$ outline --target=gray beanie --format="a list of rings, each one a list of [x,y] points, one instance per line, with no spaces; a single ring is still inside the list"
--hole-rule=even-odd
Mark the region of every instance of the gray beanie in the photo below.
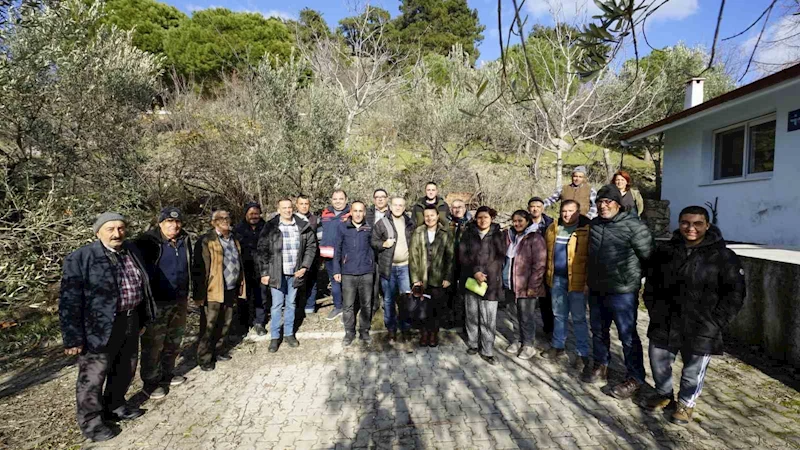
[[[572,174],[579,173],[581,173],[586,174],[587,172],[586,167],[584,166],[578,166],[573,169]]]
[[[98,216],[92,227],[95,234],[98,232],[102,225],[110,221],[121,221],[126,222],[124,216],[118,213],[114,212],[105,212]]]

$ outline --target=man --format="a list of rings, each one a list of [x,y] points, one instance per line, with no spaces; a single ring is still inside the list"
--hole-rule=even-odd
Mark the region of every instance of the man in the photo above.
[[[547,263],[546,282],[551,289],[555,319],[551,348],[542,354],[542,358],[555,360],[565,355],[565,347],[568,319],[572,315],[572,327],[575,335],[577,355],[575,367],[582,369],[589,365],[589,337],[586,316],[587,299],[585,294],[589,245],[589,219],[579,214],[580,205],[573,200],[564,200],[561,205],[561,216],[558,223],[552,223],[545,233],[547,252]]]
[[[333,309],[326,318],[329,321],[333,320],[342,315],[343,308],[341,283],[335,280],[333,276],[334,272],[333,262],[334,254],[334,246],[339,227],[342,223],[350,218],[350,206],[347,202],[347,195],[343,189],[337,189],[332,193],[331,200],[331,205],[321,212],[320,225],[322,235],[319,241],[320,254],[324,261],[326,270],[331,286],[331,292],[334,305]]]
[[[679,226],[670,241],[656,250],[648,267],[644,299],[650,315],[650,323],[648,331],[650,364],[657,394],[643,405],[650,409],[667,408],[673,410],[669,421],[682,425],[689,424],[697,400],[702,390],[707,369],[712,355],[722,354],[723,348],[722,331],[736,315],[743,305],[746,290],[744,272],[737,255],[727,247],[720,230],[710,223],[707,210],[699,206],[690,206],[682,210],[679,216]],[[680,351],[683,364],[677,405],[673,394],[672,364]]]
[[[605,185],[598,194],[599,216],[591,221],[588,266],[588,276],[590,319],[592,332],[594,361],[592,366],[587,366],[581,380],[591,383],[606,379],[608,364],[610,360],[610,328],[612,320],[616,325],[623,349],[625,364],[627,371],[626,380],[611,389],[611,395],[619,399],[629,398],[637,392],[645,380],[642,345],[636,328],[638,312],[638,293],[641,287],[642,265],[652,254],[653,240],[650,232],[634,213],[622,210],[621,195],[615,185]]]
[[[253,330],[257,336],[266,336],[265,324],[267,320],[266,311],[269,297],[268,288],[259,282],[259,272],[256,266],[256,256],[258,240],[266,222],[262,219],[262,210],[260,204],[256,202],[251,202],[246,204],[244,208],[245,216],[242,222],[235,227],[234,233],[242,248],[242,258],[244,262],[244,267],[247,290],[247,300],[239,303],[238,308],[241,327],[248,328],[249,308],[245,306],[249,304],[253,310],[252,321]]]
[[[543,236],[548,228],[553,224],[554,220],[544,213],[544,201],[539,197],[532,197],[528,202],[528,211],[531,215],[532,219],[532,223],[538,225],[538,230]],[[549,284],[545,283],[545,296],[540,298],[539,305],[540,312],[542,319],[544,332],[549,335],[552,335],[554,328],[554,317],[552,305],[552,297]]]
[[[78,355],[77,400],[77,419],[80,430],[85,437],[96,442],[112,439],[119,431],[104,422],[104,416],[111,420],[132,420],[142,415],[144,410],[126,406],[125,395],[135,373],[138,360],[139,330],[155,317],[156,306],[150,288],[148,275],[137,247],[125,241],[126,225],[124,217],[118,213],[106,212],[98,217],[93,226],[93,230],[98,240],[74,251],[65,259],[59,299],[59,314],[64,347],[66,355]]]
[[[422,287],[424,292],[430,295],[429,299],[425,300],[426,312],[426,319],[421,332],[420,346],[438,347],[438,335],[441,318],[444,314],[446,289],[450,287],[453,275],[452,270],[454,258],[452,236],[448,231],[449,226],[443,225],[439,222],[438,211],[436,205],[426,205],[424,212],[424,224],[416,228],[411,241],[410,256],[410,267],[411,281],[413,285]]]
[[[373,196],[373,205],[368,208],[366,212],[366,223],[372,227],[380,220],[389,213],[389,199],[387,191],[385,189],[379,188],[374,191]]]
[[[373,283],[374,269],[374,252],[371,246],[372,227],[365,222],[366,205],[359,201],[354,201],[351,205],[351,217],[343,223],[336,238],[333,262],[334,279],[342,284],[343,302],[343,320],[345,332],[343,346],[349,346],[355,338],[356,327],[355,304],[357,297],[360,303],[359,320],[359,339],[367,345],[372,341],[369,335],[372,313]]]
[[[572,173],[572,183],[558,188],[551,196],[544,200],[543,207],[546,208],[560,200],[574,200],[581,205],[580,214],[592,219],[597,216],[597,207],[595,202],[597,195],[596,191],[586,181],[586,168],[583,166],[577,166]]]
[[[237,298],[246,298],[246,284],[241,246],[232,232],[231,217],[227,210],[216,210],[212,215],[211,224],[213,228],[196,243],[193,275],[195,286],[194,290],[195,302],[203,304],[200,322],[201,327],[197,354],[198,364],[203,371],[214,370],[216,361],[227,361],[231,359],[226,348],[226,343],[233,316],[233,309]]]
[[[419,201],[412,207],[412,219],[414,219],[415,226],[422,226],[424,222],[423,212],[426,205],[432,205],[436,206],[439,213],[439,220],[443,225],[448,226],[449,224],[450,211],[449,206],[442,197],[439,197],[438,186],[433,182],[426,183],[425,192],[425,196],[419,199]]]
[[[460,240],[467,226],[473,219],[472,214],[468,211],[465,202],[459,199],[455,199],[451,206],[451,210],[450,231],[453,236],[454,258],[453,274],[460,275],[460,264],[458,251]],[[458,279],[455,279],[449,290],[448,297],[448,301],[449,327],[464,327],[464,304]]]
[[[298,290],[302,288],[306,282],[310,268],[316,259],[317,251],[317,242],[314,232],[308,222],[294,215],[292,199],[284,198],[277,203],[279,214],[267,223],[258,244],[258,259],[261,276],[261,283],[271,287],[272,303],[270,329],[271,337],[269,352],[277,352],[281,342],[281,319],[283,315],[283,337],[291,348],[298,347],[299,343],[294,335],[296,297]]]
[[[468,340],[468,354],[473,355],[480,352],[481,358],[492,366],[496,364],[493,354],[498,303],[504,296],[502,281],[502,273],[506,251],[505,238],[498,224],[493,224],[493,211],[484,205],[477,209],[475,222],[467,227],[459,246],[459,260],[461,264],[461,284],[464,288],[465,308],[466,312],[465,323]],[[480,283],[488,283],[488,288],[483,296],[466,289],[466,283],[469,277]]]
[[[156,317],[146,328],[141,338],[142,360],[140,375],[144,384],[143,392],[152,399],[160,399],[167,395],[161,384],[174,387],[182,384],[186,381],[186,377],[174,375],[175,364],[180,348],[186,325],[188,301],[191,296],[192,243],[188,235],[182,228],[183,217],[179,209],[174,207],[166,207],[160,211],[158,226],[150,230],[137,239],[136,244],[142,255],[157,306]]]
[[[314,263],[309,268],[301,299],[305,297],[304,308],[304,313],[307,315],[316,313],[317,282],[319,267],[319,250],[317,247]],[[299,194],[295,201],[296,210],[295,215],[308,223],[315,236],[318,237],[318,224],[319,219],[317,215],[310,211],[310,198],[304,194]]]
[[[396,303],[399,295],[410,291],[409,262],[409,248],[414,227],[414,223],[405,213],[405,199],[398,197],[391,199],[390,214],[376,223],[373,229],[371,241],[372,246],[377,254],[378,270],[382,290],[384,297],[384,323],[388,333],[388,339],[391,344],[395,343],[398,326]],[[406,341],[409,324],[400,322],[401,337]]]

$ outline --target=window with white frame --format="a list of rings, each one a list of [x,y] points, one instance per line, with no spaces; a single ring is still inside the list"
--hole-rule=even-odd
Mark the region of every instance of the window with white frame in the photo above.
[[[776,130],[776,114],[771,115],[748,121],[718,130],[714,134],[714,180],[721,180],[765,176],[772,172],[774,167],[774,161]]]

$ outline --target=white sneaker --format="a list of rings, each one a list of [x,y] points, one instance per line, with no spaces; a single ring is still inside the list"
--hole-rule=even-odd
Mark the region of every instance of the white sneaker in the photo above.
[[[519,342],[515,342],[510,345],[510,346],[506,348],[506,352],[512,354],[516,355],[520,352],[521,345]]]

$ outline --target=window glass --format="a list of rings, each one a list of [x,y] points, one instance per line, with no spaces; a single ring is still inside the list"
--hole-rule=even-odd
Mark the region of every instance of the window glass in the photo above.
[[[718,133],[716,136],[715,149],[715,166],[714,179],[723,179],[743,176],[744,154],[745,127],[743,126],[738,128]]]
[[[776,120],[755,125],[750,126],[749,131],[749,173],[773,172],[774,167],[774,158],[776,130]]]

